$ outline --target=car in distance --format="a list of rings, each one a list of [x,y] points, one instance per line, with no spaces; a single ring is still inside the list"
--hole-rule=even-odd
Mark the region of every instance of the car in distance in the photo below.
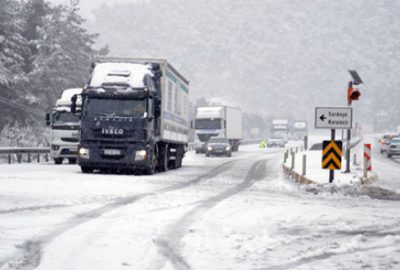
[[[285,138],[281,136],[272,136],[272,137],[268,139],[267,143],[267,147],[284,147],[286,142],[285,143]]]
[[[210,138],[206,145],[206,151],[205,153],[207,157],[211,156],[212,155],[224,155],[228,157],[231,157],[232,150],[228,139],[224,138]]]
[[[392,139],[395,136],[393,135],[385,135],[379,140],[380,144],[380,153],[384,153],[387,152],[388,149]]]
[[[386,154],[388,158],[390,158],[395,155],[400,155],[400,137],[393,137],[387,149]]]

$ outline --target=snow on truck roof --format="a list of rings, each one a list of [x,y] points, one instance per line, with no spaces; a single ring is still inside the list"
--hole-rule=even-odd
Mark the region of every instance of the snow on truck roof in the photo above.
[[[56,107],[69,107],[71,104],[71,99],[73,95],[78,95],[82,93],[82,88],[70,88],[72,89],[68,89],[64,90],[60,98],[56,102]],[[77,105],[81,105],[81,99],[78,98],[77,103]]]
[[[140,88],[144,87],[143,77],[146,75],[154,76],[151,70],[152,68],[150,64],[123,63],[98,63],[95,67],[93,71],[92,76],[90,83],[90,87],[100,87],[104,84],[121,84],[128,85],[133,88]]]

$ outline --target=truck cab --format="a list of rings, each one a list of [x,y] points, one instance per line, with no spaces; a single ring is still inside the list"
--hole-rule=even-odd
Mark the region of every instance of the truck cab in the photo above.
[[[147,62],[143,60],[127,59],[119,59],[107,59],[103,62],[96,63],[88,86],[83,89],[82,96],[81,131],[78,152],[78,161],[83,173],[91,173],[95,170],[117,172],[125,171],[152,174],[156,172],[180,167],[187,144],[188,136],[188,129],[187,122],[180,117],[183,113],[176,115],[176,109],[172,113],[163,109],[168,106],[168,90],[169,81],[163,76],[173,72],[166,62],[155,60]],[[176,91],[182,91],[177,87],[171,87]],[[180,101],[189,101],[186,97]]]
[[[238,151],[240,141],[242,138],[242,117],[241,110],[238,108],[229,107],[225,106],[212,106],[208,107],[196,107],[196,116],[194,125],[195,129],[195,135],[199,140],[205,144],[212,138],[224,138],[228,139],[233,151]]]
[[[71,164],[75,164],[77,160],[77,147],[79,139],[80,120],[78,116],[70,111],[71,97],[82,92],[81,88],[65,89],[61,97],[61,98],[57,100],[56,105],[50,114],[50,112],[46,114],[46,125],[51,128],[50,156],[54,160],[55,164],[61,164],[65,158]],[[78,110],[80,110],[80,103],[78,103]]]

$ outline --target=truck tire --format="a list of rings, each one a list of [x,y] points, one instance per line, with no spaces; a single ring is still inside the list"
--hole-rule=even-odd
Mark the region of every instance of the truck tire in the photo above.
[[[82,173],[93,173],[94,169],[90,167],[82,166],[81,165],[81,169]]]
[[[168,171],[169,157],[169,152],[168,145],[164,145],[163,147],[160,147],[159,160],[159,171],[164,172]]]
[[[152,160],[150,165],[145,169],[144,173],[147,175],[152,175],[156,173],[157,166],[157,162],[158,152],[156,147],[153,147]]]
[[[58,165],[62,164],[63,158],[54,158],[54,163]]]

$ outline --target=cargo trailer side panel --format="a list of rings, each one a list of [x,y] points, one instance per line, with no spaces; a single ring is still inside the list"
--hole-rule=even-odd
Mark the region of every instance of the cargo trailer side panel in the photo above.
[[[237,108],[227,107],[226,108],[225,116],[226,118],[226,137],[231,140],[234,139],[242,139],[242,114],[241,110]]]
[[[163,64],[162,69],[163,74],[162,81],[162,86],[161,125],[161,140],[174,143],[188,143],[189,136],[189,84],[177,71],[168,64]]]

